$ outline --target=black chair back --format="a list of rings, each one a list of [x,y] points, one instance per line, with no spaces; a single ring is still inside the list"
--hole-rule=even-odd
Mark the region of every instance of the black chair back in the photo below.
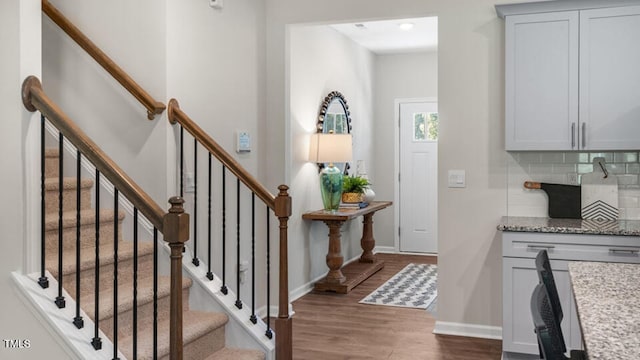
[[[540,250],[537,256],[535,263],[540,283],[543,284],[548,295],[552,312],[555,317],[559,329],[563,318],[563,313],[558,292],[548,256],[547,250]],[[566,346],[562,332],[560,332],[559,337],[561,344],[562,351],[566,353]]]
[[[557,289],[551,267],[548,255],[547,250],[540,250],[536,258],[536,268],[540,282],[546,286],[554,313],[560,322],[563,318],[563,314]]]
[[[548,360],[562,360],[567,359],[564,354],[562,335],[561,329],[555,318],[549,296],[543,284],[538,284],[534,290],[531,300],[531,312],[542,358]]]

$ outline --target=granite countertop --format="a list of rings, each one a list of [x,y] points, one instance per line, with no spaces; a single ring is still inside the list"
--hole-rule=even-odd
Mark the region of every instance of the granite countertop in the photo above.
[[[619,220],[615,221],[607,220],[602,221],[598,220],[566,219],[555,219],[543,217],[503,217],[497,229],[501,231],[522,232],[558,233],[575,234],[609,235],[628,236],[640,236],[640,221],[636,220]]]
[[[640,264],[609,263],[599,262],[570,262],[568,266],[571,283],[576,303],[583,338],[588,356],[590,360],[627,359],[640,359],[640,290]]]

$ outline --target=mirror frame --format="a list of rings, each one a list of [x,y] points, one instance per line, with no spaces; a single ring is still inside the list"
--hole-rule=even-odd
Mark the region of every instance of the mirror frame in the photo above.
[[[324,99],[321,105],[316,125],[317,133],[324,133],[324,121],[329,107],[334,100],[338,100],[344,111],[345,112],[347,125],[346,127],[347,131],[346,133],[351,134],[352,128],[352,120],[350,114],[349,107],[345,98],[341,92],[337,91],[331,91]],[[349,175],[350,163],[346,162],[343,172],[345,175]],[[318,163],[319,171],[320,171],[325,167],[325,163]]]

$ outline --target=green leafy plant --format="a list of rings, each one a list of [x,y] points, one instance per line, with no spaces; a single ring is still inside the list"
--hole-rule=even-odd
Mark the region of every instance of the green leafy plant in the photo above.
[[[343,193],[364,193],[364,191],[370,184],[368,180],[362,177],[358,176],[346,176],[343,180]]]

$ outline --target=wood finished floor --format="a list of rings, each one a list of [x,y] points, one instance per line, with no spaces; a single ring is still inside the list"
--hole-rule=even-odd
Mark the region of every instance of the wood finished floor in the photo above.
[[[359,301],[403,268],[410,263],[437,263],[436,257],[388,254],[376,255],[385,261],[385,267],[346,295],[330,293],[310,293],[295,301],[293,307],[295,312],[293,323],[293,358],[297,360],[379,359],[414,360],[420,359],[455,360],[496,360],[501,358],[501,341],[432,334],[436,319],[425,310],[373,305],[358,304]]]

